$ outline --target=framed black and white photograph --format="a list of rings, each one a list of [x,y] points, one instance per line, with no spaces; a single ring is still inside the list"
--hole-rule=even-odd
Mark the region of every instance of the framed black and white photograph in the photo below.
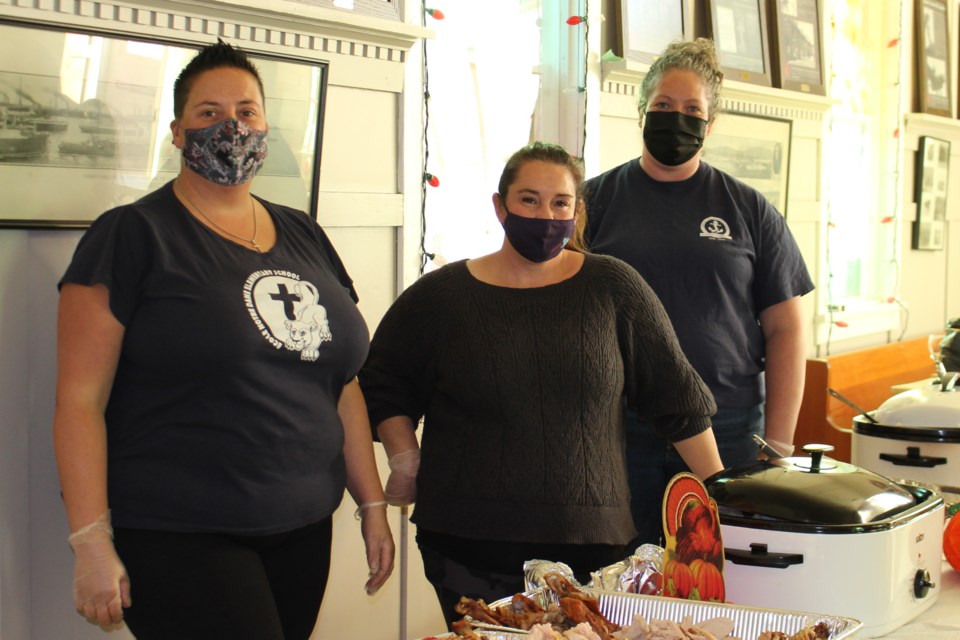
[[[824,76],[821,30],[821,15],[820,0],[770,0],[770,24],[773,80],[774,87],[821,95],[826,95]]]
[[[690,33],[689,19],[687,15],[687,4],[685,0],[619,0],[619,7],[621,48],[623,57],[645,63],[652,63],[670,43],[676,40],[689,39]]]
[[[950,52],[946,0],[917,0],[915,4],[916,48],[918,100],[920,112],[949,117],[952,115],[951,82],[949,58]]]
[[[767,0],[707,0],[708,8],[707,17],[709,25],[709,35],[714,41],[718,50],[721,65],[727,79],[767,86],[772,86],[772,75],[769,50],[769,37],[767,21]]]
[[[84,228],[102,211],[134,201],[177,176],[180,166],[180,152],[172,145],[173,84],[182,68],[196,53],[196,49],[170,44],[133,40],[117,36],[0,24],[0,188],[5,196],[0,228]],[[325,65],[269,57],[248,52],[263,77],[269,130],[267,158],[253,185],[255,194],[315,214],[325,79]]]
[[[912,248],[922,250],[940,250],[944,248],[949,171],[950,142],[929,136],[920,136],[916,165],[915,186],[916,218],[913,224]]]
[[[787,215],[787,204],[792,127],[792,120],[730,111],[718,115],[704,144],[703,160],[748,184],[761,192],[782,215]]]

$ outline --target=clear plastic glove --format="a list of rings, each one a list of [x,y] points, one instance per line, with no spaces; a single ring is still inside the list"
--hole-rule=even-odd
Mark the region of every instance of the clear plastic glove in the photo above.
[[[365,544],[367,561],[369,569],[368,578],[365,584],[365,590],[368,595],[374,595],[390,576],[394,567],[395,548],[394,541],[386,517],[386,505],[381,504],[369,509],[362,509],[361,530]]]
[[[395,506],[404,506],[414,503],[416,499],[416,478],[420,463],[420,449],[411,449],[391,456],[388,462],[391,472],[384,489],[385,498],[388,504]]]
[[[130,585],[126,571],[115,550],[109,510],[95,520],[69,536],[68,541],[75,555],[73,593],[76,610],[87,619],[105,628],[123,621],[123,607],[131,606]]]

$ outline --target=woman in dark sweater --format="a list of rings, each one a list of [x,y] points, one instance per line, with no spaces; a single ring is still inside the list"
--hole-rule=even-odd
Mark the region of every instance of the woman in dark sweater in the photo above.
[[[379,324],[360,378],[374,429],[390,457],[391,474],[386,487],[387,500],[398,506],[418,502],[413,516],[426,575],[436,590],[448,625],[458,617],[452,609],[462,595],[492,601],[524,589],[523,561],[536,558],[567,563],[584,582],[591,571],[627,557],[637,533],[631,518],[624,448],[623,416],[625,403],[653,421],[701,478],[722,469],[708,417],[716,410],[712,396],[684,357],[659,300],[631,267],[613,258],[582,253],[581,165],[559,146],[535,143],[516,152],[506,165],[492,204],[506,234],[501,250],[480,258],[453,263],[420,279],[400,296]],[[415,426],[424,419],[421,451]]]

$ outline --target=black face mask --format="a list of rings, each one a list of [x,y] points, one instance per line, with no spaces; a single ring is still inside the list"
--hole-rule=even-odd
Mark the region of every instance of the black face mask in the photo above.
[[[707,121],[697,117],[687,115],[677,111],[651,111],[646,113],[643,131],[643,139],[647,150],[658,162],[668,166],[678,166],[693,158],[702,146],[706,131]]]

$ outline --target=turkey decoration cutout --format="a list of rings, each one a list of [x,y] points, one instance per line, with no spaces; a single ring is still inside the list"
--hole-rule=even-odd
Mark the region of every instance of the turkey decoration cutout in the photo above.
[[[698,477],[690,473],[680,473],[672,478],[665,490],[662,515],[665,540],[662,575],[664,596],[686,599],[719,602],[725,602],[725,593],[723,575],[724,557],[717,506]]]

